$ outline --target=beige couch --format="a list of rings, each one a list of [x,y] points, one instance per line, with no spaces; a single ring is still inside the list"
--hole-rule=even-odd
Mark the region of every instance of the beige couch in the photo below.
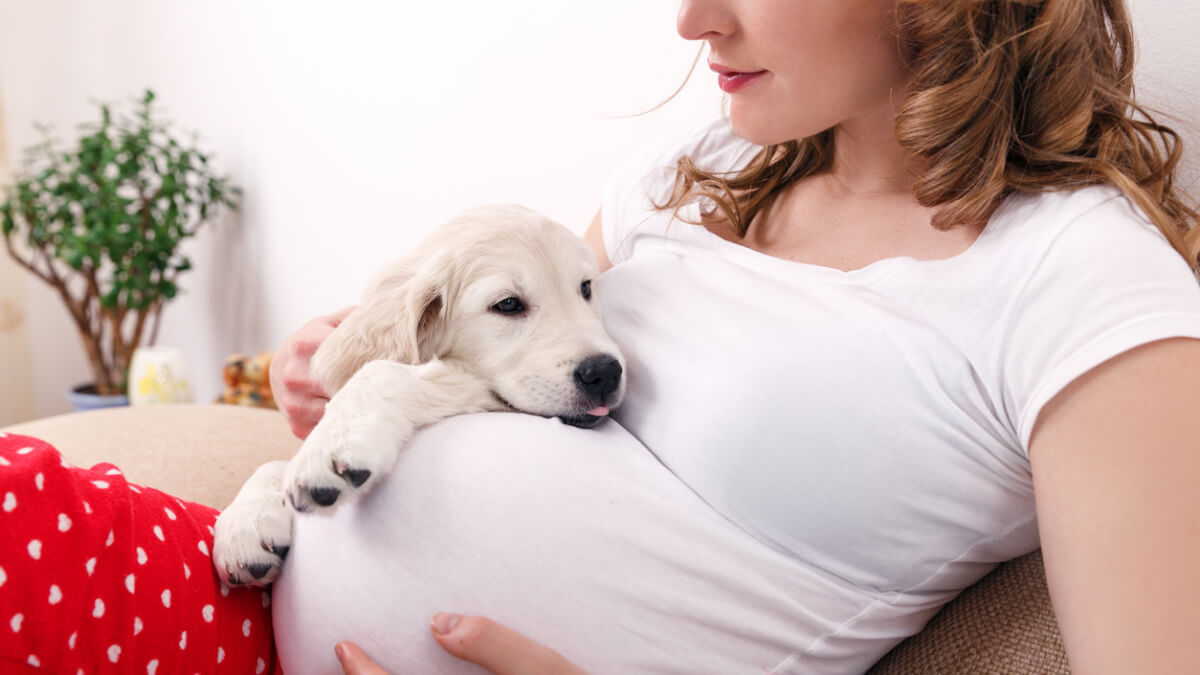
[[[278,412],[244,407],[215,405],[178,405],[110,409],[63,415],[9,427],[3,430],[38,437],[53,443],[74,465],[87,466],[104,461],[121,467],[130,481],[155,487],[180,497],[220,508],[228,504],[245,478],[262,462],[292,456],[299,444]],[[1034,553],[1002,566],[943,609],[920,634],[902,643],[871,670],[872,675],[975,673],[1045,674],[1069,672],[1044,580],[1040,553]]]

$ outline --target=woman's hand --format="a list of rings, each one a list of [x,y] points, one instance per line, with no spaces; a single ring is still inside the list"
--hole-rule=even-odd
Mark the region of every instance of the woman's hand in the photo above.
[[[533,641],[521,634],[483,617],[440,613],[433,617],[431,629],[435,639],[449,653],[459,658],[476,664],[498,675],[585,675],[583,671],[571,663],[559,653]],[[335,651],[346,675],[388,675],[386,671],[376,664],[358,647],[349,641],[337,644]]]
[[[312,356],[320,345],[355,307],[349,307],[332,314],[315,318],[307,323],[286,339],[277,351],[270,364],[269,377],[272,394],[296,436],[305,439],[321,418],[330,395],[321,384],[312,379],[310,369]]]

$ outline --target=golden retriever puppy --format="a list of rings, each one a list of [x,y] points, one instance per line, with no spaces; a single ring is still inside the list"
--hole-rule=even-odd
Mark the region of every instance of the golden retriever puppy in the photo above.
[[[276,578],[291,541],[293,510],[328,509],[365,492],[383,479],[415,430],[449,416],[470,412],[510,410],[557,418],[582,428],[598,424],[623,399],[624,361],[617,346],[605,332],[591,285],[599,270],[587,244],[560,225],[519,205],[470,209],[438,229],[411,254],[385,268],[369,288],[361,304],[331,334],[313,357],[312,373],[333,394],[324,415],[293,459],[260,466],[216,522],[213,561],[224,583],[266,585]]]

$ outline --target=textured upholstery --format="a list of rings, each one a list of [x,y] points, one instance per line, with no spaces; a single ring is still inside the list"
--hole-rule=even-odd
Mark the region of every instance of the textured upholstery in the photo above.
[[[229,503],[244,480],[262,462],[291,456],[300,446],[277,411],[222,405],[167,405],[109,409],[67,414],[10,427],[3,430],[39,437],[57,446],[71,463],[85,467],[105,460],[122,468],[129,480],[219,508]],[[921,633],[902,643],[869,672],[874,675],[956,674],[960,673],[1053,674],[1070,672],[1046,589],[1040,551],[1003,565],[963,593],[933,618]]]
[[[65,414],[8,427],[2,431],[38,437],[52,444],[74,465],[88,467],[100,462],[109,462],[121,468],[129,481],[159,489],[179,497],[218,508],[227,506],[254,469],[267,461],[292,457],[300,445],[279,412],[243,406],[202,404],[198,405],[158,405],[112,408]]]
[[[986,674],[1051,675],[1070,672],[1046,585],[1041,553],[1037,551],[1002,565],[942,609],[920,633],[900,644],[870,671],[870,675],[900,675],[956,673]]]

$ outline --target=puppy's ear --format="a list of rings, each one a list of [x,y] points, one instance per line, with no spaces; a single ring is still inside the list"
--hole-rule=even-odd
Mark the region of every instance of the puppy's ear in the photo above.
[[[436,356],[442,334],[445,291],[444,276],[439,267],[411,259],[389,265],[370,287],[361,304],[347,316],[322,344],[312,358],[312,376],[324,385],[330,394],[336,393],[356,371],[371,360],[386,359],[411,364],[423,363]]]

